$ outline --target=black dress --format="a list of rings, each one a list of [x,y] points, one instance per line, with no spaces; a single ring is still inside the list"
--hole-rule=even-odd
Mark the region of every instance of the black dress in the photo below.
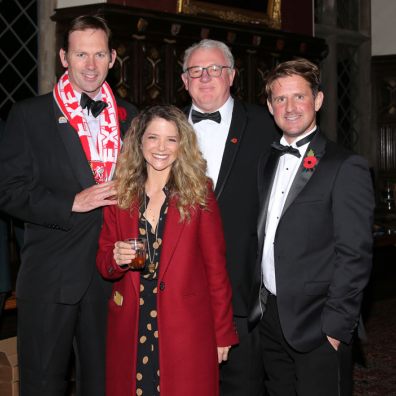
[[[140,207],[139,220],[139,236],[147,238],[147,245],[146,264],[141,273],[140,280],[140,308],[136,373],[136,395],[141,396],[158,396],[160,393],[159,376],[160,377],[158,345],[157,306],[157,284],[160,256],[162,245],[162,239],[168,205],[168,197],[166,193],[166,198],[161,208],[159,220],[155,231],[143,215],[146,206],[144,202]],[[146,205],[150,201],[146,195]]]

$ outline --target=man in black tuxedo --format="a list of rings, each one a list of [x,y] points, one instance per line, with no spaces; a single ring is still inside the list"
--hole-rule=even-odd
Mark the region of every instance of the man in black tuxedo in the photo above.
[[[192,99],[192,105],[186,113],[196,132],[201,150],[208,164],[208,175],[213,180],[215,191],[222,217],[226,243],[227,268],[232,285],[234,317],[241,343],[230,350],[228,362],[222,364],[220,374],[221,380],[220,387],[222,396],[248,396],[262,395],[263,391],[260,358],[258,354],[258,338],[256,333],[248,335],[247,322],[248,304],[252,275],[254,269],[257,245],[256,221],[258,214],[258,197],[256,184],[258,159],[262,148],[270,145],[277,134],[274,124],[267,110],[263,107],[243,103],[230,95],[230,91],[235,75],[234,60],[229,48],[224,43],[213,40],[203,40],[185,51],[182,79]]]
[[[374,205],[372,184],[366,160],[340,147],[326,139],[316,124],[316,113],[322,105],[323,93],[319,90],[320,76],[318,67],[305,59],[280,63],[269,75],[266,86],[269,109],[283,134],[280,143],[276,141],[260,160],[258,180],[261,211],[258,221],[259,246],[255,285],[253,289],[249,322],[251,329],[258,323],[268,391],[270,395],[328,396],[352,394],[351,345],[359,319],[363,292],[370,275],[372,256],[372,221]]]
[[[110,43],[110,32],[103,18],[93,16],[82,16],[73,20],[68,28],[60,55],[61,63],[67,70],[57,83],[52,93],[24,101],[15,105],[8,118],[5,135],[0,148],[0,208],[25,222],[24,246],[22,252],[22,262],[17,281],[18,331],[18,348],[21,396],[64,395],[69,377],[68,369],[73,345],[77,363],[77,394],[85,396],[104,396],[105,343],[107,300],[112,286],[98,276],[95,264],[98,238],[102,220],[102,206],[116,204],[114,197],[115,189],[111,180],[120,143],[119,119],[126,128],[136,109],[125,103],[118,109],[110,88],[105,81],[108,71],[114,64],[116,54]]]

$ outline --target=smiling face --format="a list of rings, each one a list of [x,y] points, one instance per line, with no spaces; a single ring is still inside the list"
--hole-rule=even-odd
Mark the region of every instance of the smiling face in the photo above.
[[[230,88],[233,82],[235,74],[235,69],[223,69],[220,77],[210,77],[205,70],[200,78],[190,78],[187,72],[183,73],[181,77],[184,83],[186,89],[189,93],[195,105],[203,111],[210,113],[219,109],[228,99],[230,95]],[[187,67],[198,66],[203,67],[207,67],[211,65],[229,66],[226,58],[221,50],[217,48],[199,48],[192,53],[188,61]]]
[[[171,168],[177,157],[180,144],[180,137],[175,123],[161,118],[154,118],[148,125],[142,137],[142,152],[147,165],[147,172],[149,176],[152,171],[161,172],[166,172],[167,177],[169,175]]]
[[[107,76],[109,70],[113,65],[116,58],[116,53],[113,49],[110,53],[108,45],[108,38],[105,32],[100,29],[87,29],[74,31],[69,36],[69,43],[67,53],[62,48],[59,54],[63,66],[68,69],[70,82],[75,90],[79,92],[86,92],[92,99],[96,96]]]
[[[318,92],[315,98],[309,83],[304,78],[298,75],[291,75],[293,76],[282,77],[275,80],[271,87],[271,100],[267,101],[268,107],[277,125],[281,129],[286,140],[290,144],[300,136],[312,129],[316,124],[316,113],[320,108],[323,102],[323,92]]]

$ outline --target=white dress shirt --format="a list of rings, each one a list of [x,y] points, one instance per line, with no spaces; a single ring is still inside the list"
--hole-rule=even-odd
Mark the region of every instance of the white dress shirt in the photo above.
[[[230,127],[234,102],[233,98],[230,96],[223,106],[218,110],[221,115],[221,121],[220,123],[210,120],[203,120],[197,123],[193,124],[191,118],[191,113],[192,109],[200,112],[204,112],[193,104],[189,116],[189,122],[193,126],[196,133],[199,146],[204,158],[206,159],[208,168],[207,174],[212,180],[215,188],[218,178],[226,142]]]
[[[267,215],[265,236],[261,266],[262,266],[263,281],[264,285],[272,294],[276,295],[275,261],[274,260],[274,243],[275,235],[285,202],[295,177],[309,144],[309,142],[297,148],[296,143],[316,130],[316,126],[311,130],[292,143],[291,146],[298,149],[301,156],[299,158],[289,153],[284,154],[280,157],[271,191]],[[284,145],[289,145],[283,136],[279,142]]]
[[[90,111],[88,115],[88,109],[86,108],[82,110],[82,111],[89,130],[91,134],[94,144],[95,142],[95,147],[97,147],[97,140],[100,129],[100,115],[96,118],[95,118]],[[79,103],[81,98],[81,93],[76,91],[75,92],[75,96]],[[101,100],[102,98],[101,92],[99,92],[93,100]]]

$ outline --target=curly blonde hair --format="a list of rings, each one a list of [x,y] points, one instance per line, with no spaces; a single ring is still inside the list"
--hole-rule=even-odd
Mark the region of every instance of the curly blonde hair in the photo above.
[[[189,219],[191,210],[197,206],[205,208],[207,203],[208,181],[206,174],[207,165],[199,149],[195,133],[183,112],[173,105],[158,105],[144,109],[133,121],[123,140],[123,147],[117,162],[115,177],[117,182],[117,192],[118,206],[123,209],[132,208],[132,202],[141,202],[145,193],[145,183],[147,179],[147,172],[146,163],[142,151],[142,138],[150,122],[157,118],[164,119],[175,124],[179,135],[179,145],[177,157],[171,168],[169,179],[167,183],[171,197],[177,196],[176,205],[179,211],[181,220]]]

